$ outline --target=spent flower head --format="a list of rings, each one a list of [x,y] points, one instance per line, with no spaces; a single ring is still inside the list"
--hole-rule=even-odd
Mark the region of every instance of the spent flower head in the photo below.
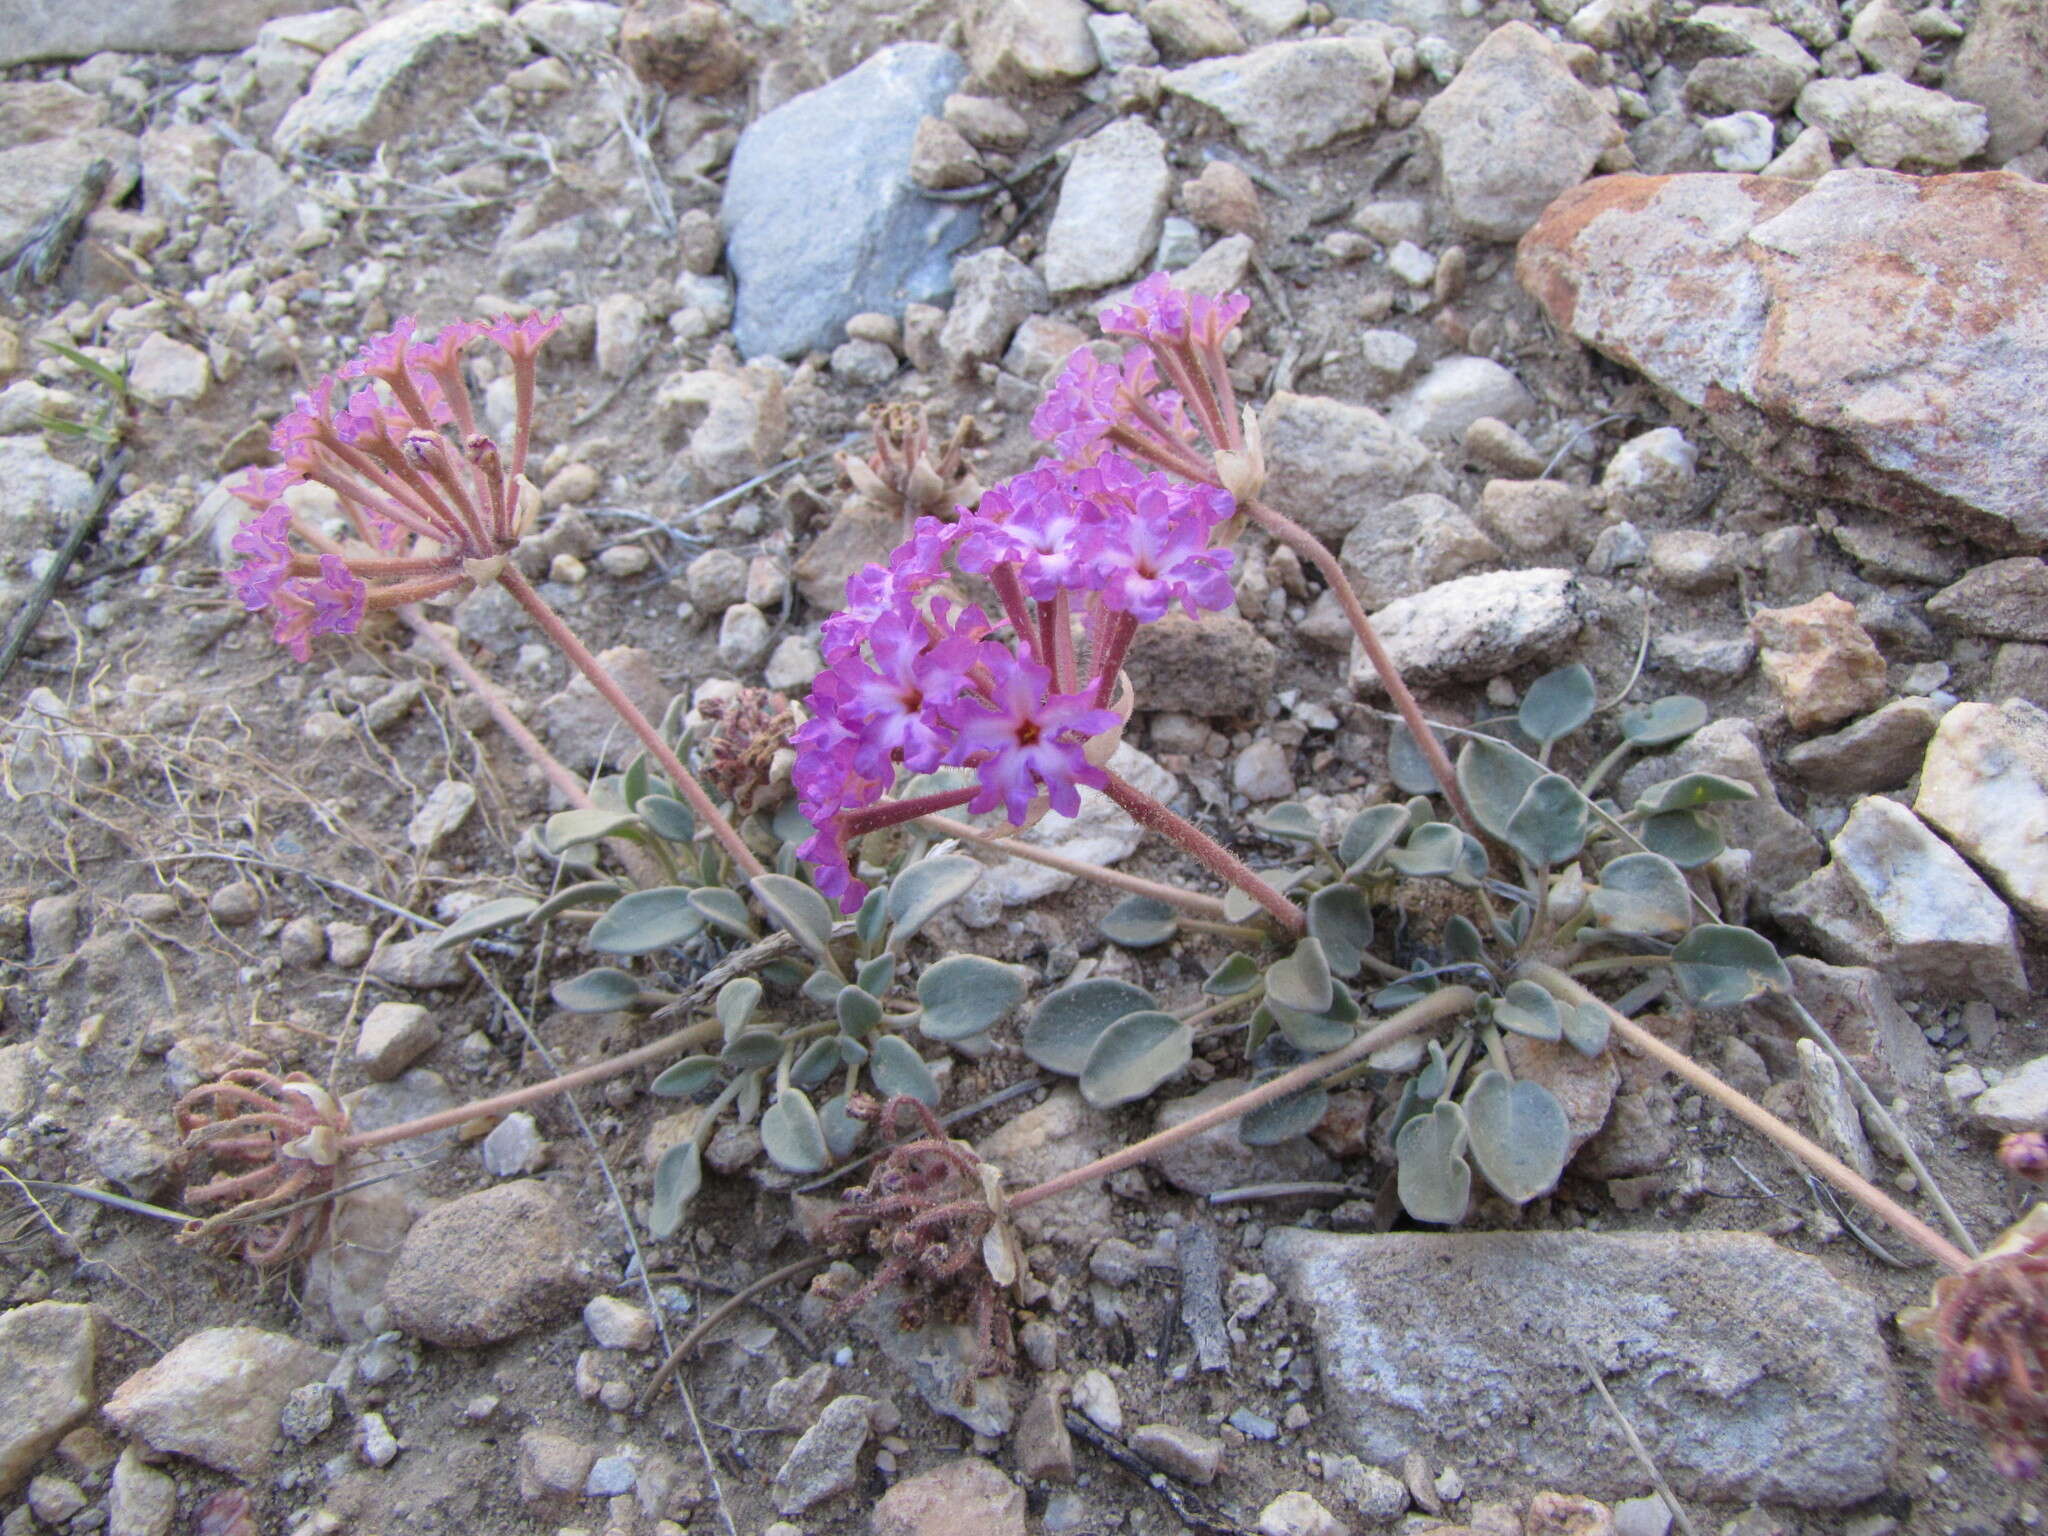
[[[494,581],[530,523],[537,499],[523,474],[531,430],[536,355],[561,319],[536,315],[447,325],[430,341],[420,341],[411,316],[369,340],[356,357],[300,395],[274,428],[270,446],[282,463],[249,471],[231,490],[258,512],[232,537],[231,548],[245,558],[226,574],[230,587],[247,610],[272,612],[276,638],[304,661],[316,636],[353,633],[366,613],[431,598],[465,584]],[[479,430],[461,364],[466,347],[486,336],[510,358],[517,402],[510,451]],[[322,486],[337,502],[342,522],[317,518],[309,498],[294,489]]]

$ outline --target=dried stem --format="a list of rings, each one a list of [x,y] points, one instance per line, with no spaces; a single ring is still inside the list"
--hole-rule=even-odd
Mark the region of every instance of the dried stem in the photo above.
[[[1443,988],[1391,1016],[1387,1021],[1338,1050],[1308,1062],[1174,1126],[1085,1165],[1008,1196],[1006,1206],[1011,1211],[1048,1199],[1145,1161],[1182,1142],[1303,1089],[1362,1060],[1377,1051],[1473,1005],[1478,994],[1463,985]]]
[[[1525,963],[1520,970],[1565,1002],[1597,1005],[1607,1014],[1612,1030],[1634,1049],[1656,1061],[1854,1199],[1948,1269],[1959,1274],[1970,1268],[1971,1257],[1886,1193],[1828,1153],[1823,1148],[1612,1007],[1562,971],[1543,963]]]
[[[942,835],[972,843],[1133,894],[1154,898],[1201,918],[1220,920],[1224,918],[1224,905],[1221,899],[1080,860],[1010,837],[992,834],[942,815],[929,814],[921,818],[921,824]]]
[[[1249,894],[1277,920],[1286,931],[1297,936],[1307,933],[1306,914],[1206,833],[1113,773],[1107,773],[1106,794],[1141,825],[1171,839],[1224,880]]]

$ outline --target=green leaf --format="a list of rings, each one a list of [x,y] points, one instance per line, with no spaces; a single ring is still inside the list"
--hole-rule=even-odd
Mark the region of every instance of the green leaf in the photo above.
[[[723,1075],[724,1065],[715,1056],[693,1055],[673,1064],[658,1075],[649,1085],[649,1092],[659,1097],[690,1098]]]
[[[487,901],[475,906],[444,928],[434,941],[433,948],[444,949],[525,920],[538,910],[539,903],[530,897],[512,896]]]
[[[1300,940],[1290,955],[1266,968],[1267,998],[1302,1013],[1319,1014],[1331,1006],[1334,991],[1331,967],[1320,942],[1313,936]]]
[[[1485,958],[1484,939],[1475,923],[1462,914],[1454,914],[1446,921],[1443,933],[1443,949],[1448,958],[1454,961],[1469,963],[1483,963]]]
[[[770,833],[784,845],[796,845],[806,841],[814,834],[816,829],[802,813],[797,800],[793,798],[784,801],[775,809],[770,820]]]
[[[1389,775],[1396,788],[1409,795],[1426,795],[1439,792],[1440,787],[1427,758],[1404,722],[1396,721],[1390,728],[1387,750]]]
[[[591,808],[563,811],[550,816],[543,829],[540,842],[545,851],[558,857],[572,848],[611,836],[640,832],[642,824],[640,818],[629,812]]]
[[[1505,841],[1512,818],[1533,784],[1545,774],[1545,769],[1501,743],[1485,737],[1468,738],[1456,761],[1457,778],[1476,821],[1490,834]]]
[[[941,1099],[937,1083],[928,1065],[908,1042],[896,1035],[884,1035],[874,1041],[870,1074],[876,1087],[886,1096],[908,1095],[935,1109]]]
[[[1062,1075],[1078,1076],[1102,1033],[1123,1016],[1156,1007],[1152,996],[1140,988],[1116,978],[1095,977],[1063,986],[1044,997],[1021,1032],[1021,1045],[1026,1055],[1039,1066]]]
[[[579,1014],[602,1013],[628,1008],[637,1001],[641,989],[635,977],[615,968],[599,967],[553,984],[550,994],[555,1004],[566,1012]]]
[[[750,884],[754,894],[782,926],[821,952],[829,942],[834,926],[834,913],[826,898],[811,886],[792,876],[770,873],[754,877]]]
[[[1693,929],[1674,948],[1671,954],[1677,986],[1691,1004],[1703,1007],[1735,1006],[1769,992],[1790,993],[1791,977],[1772,944],[1748,928],[1730,925],[1704,924]]]
[[[983,866],[972,857],[958,854],[921,858],[891,880],[887,898],[891,948],[898,949],[947,906],[964,895],[980,880]]]
[[[636,755],[624,773],[621,788],[622,797],[628,809],[635,809],[639,801],[649,793],[649,773],[647,765],[646,754],[642,752]]]
[[[685,804],[666,795],[651,792],[642,796],[634,805],[635,812],[654,834],[669,843],[687,845],[695,839],[695,818]]]
[[[1340,841],[1338,854],[1348,877],[1364,873],[1403,837],[1409,829],[1409,812],[1407,804],[1382,804],[1365,809],[1352,818]]]
[[[1363,892],[1349,884],[1336,884],[1316,892],[1307,902],[1308,932],[1320,942],[1331,973],[1348,979],[1358,976],[1376,929],[1370,906]]]
[[[1226,998],[1242,995],[1258,982],[1261,972],[1255,961],[1240,952],[1228,956],[1213,969],[1203,983],[1202,991],[1212,996]],[[1147,997],[1144,1006],[1149,1006],[1151,1000]]]
[[[870,889],[854,919],[856,937],[863,949],[871,950],[880,944],[887,927],[888,917],[889,887]]]
[[[1635,814],[1647,816],[1687,810],[1696,810],[1713,804],[1749,801],[1757,798],[1757,791],[1750,785],[1727,777],[1706,773],[1692,773],[1651,785],[1639,795],[1632,809]]]
[[[1494,1018],[1501,1027],[1531,1038],[1553,1042],[1561,1039],[1562,1029],[1559,1006],[1550,993],[1534,981],[1518,980],[1508,984],[1503,997],[1494,1004]]]
[[[1171,941],[1179,932],[1179,913],[1171,905],[1155,897],[1134,895],[1120,901],[1098,921],[1098,928],[1106,938],[1128,949],[1150,949]]]
[[[805,1174],[820,1172],[830,1164],[830,1153],[818,1115],[807,1096],[798,1089],[790,1088],[781,1092],[762,1116],[759,1127],[764,1149],[777,1166],[790,1173]]]
[[[856,974],[857,985],[873,997],[879,999],[885,996],[893,982],[897,958],[892,953],[882,953],[860,964]]]
[[[1695,811],[1679,811],[1647,817],[1635,830],[1636,835],[1649,851],[1667,858],[1681,869],[1697,868],[1719,856],[1726,846],[1721,832],[1710,817]]]
[[[871,1054],[867,1046],[860,1041],[843,1034],[833,1038],[840,1060],[847,1066],[864,1066]]]
[[[825,1082],[842,1066],[841,1037],[826,1036],[815,1040],[800,1054],[790,1071],[790,1081],[799,1089],[809,1089]]]
[[[1608,1043],[1611,1024],[1605,1010],[1594,1004],[1580,1004],[1562,1011],[1562,1026],[1565,1039],[1579,1053],[1589,1058],[1598,1056]]]
[[[1530,685],[1519,707],[1517,720],[1523,732],[1543,747],[1576,731],[1590,719],[1598,702],[1594,677],[1584,665],[1575,663],[1543,675]]]
[[[1321,1121],[1328,1108],[1329,1094],[1322,1084],[1311,1084],[1307,1088],[1255,1109],[1243,1116],[1237,1126],[1237,1138],[1247,1147],[1261,1147],[1277,1145],[1307,1134]]]
[[[1589,905],[1600,926],[1615,933],[1660,938],[1674,938],[1686,932],[1691,919],[1690,894],[1683,873],[1671,860],[1655,853],[1630,853],[1611,860],[1600,872],[1599,883],[1588,892]]]
[[[1232,886],[1223,893],[1225,921],[1241,924],[1248,922],[1262,914],[1265,910],[1255,898],[1237,886]],[[1259,871],[1261,876],[1277,893],[1286,894],[1310,872],[1307,866]]]
[[[1248,817],[1250,825],[1272,838],[1312,846],[1320,843],[1320,828],[1315,816],[1304,806],[1295,802],[1283,802]]]
[[[1103,1110],[1143,1098],[1186,1068],[1192,1057],[1193,1030],[1184,1022],[1164,1012],[1144,1011],[1124,1015],[1103,1031],[1090,1052],[1079,1076],[1080,1093],[1091,1106]]]
[[[881,1021],[883,1012],[881,1004],[873,994],[857,986],[848,985],[842,988],[835,1001],[836,1014],[842,1031],[856,1039],[864,1039]]]
[[[1558,866],[1577,856],[1585,842],[1591,803],[1567,777],[1548,773],[1533,782],[1506,827],[1502,839],[1532,863],[1542,866]]]
[[[625,893],[622,886],[612,880],[590,880],[565,886],[537,906],[527,919],[529,926],[538,925],[567,910],[606,905]]]
[[[1336,986],[1329,1008],[1311,1013],[1293,1009],[1269,995],[1263,1005],[1283,1035],[1297,1050],[1313,1055],[1337,1049],[1349,1043],[1356,1033],[1356,1025],[1361,1015],[1357,1002],[1347,987]]]
[[[772,1065],[780,1059],[785,1047],[781,1036],[772,1029],[750,1028],[735,1033],[726,1043],[720,1053],[721,1063],[737,1071],[745,1071]]]
[[[1025,971],[975,954],[948,956],[925,970],[916,986],[922,1011],[918,1027],[928,1038],[957,1041],[979,1035],[1006,1016],[1023,998],[1029,985]]]
[[[842,1092],[831,1097],[818,1107],[818,1115],[829,1150],[834,1160],[845,1159],[854,1153],[870,1129],[868,1123],[854,1118],[848,1111],[848,1093]]]
[[[836,1008],[838,994],[845,985],[844,978],[830,971],[822,968],[812,972],[802,984],[801,991],[803,996],[823,1008]]]
[[[1384,857],[1399,873],[1414,878],[1449,876],[1456,869],[1463,854],[1463,835],[1458,828],[1448,823],[1430,822],[1414,830],[1404,847],[1389,849]]]
[[[1565,1165],[1569,1136],[1567,1115],[1555,1097],[1539,1083],[1529,1080],[1513,1081],[1490,1068],[1479,1075],[1462,1103],[1473,1157],[1484,1177],[1500,1193],[1515,1204],[1523,1204],[1553,1189]]]
[[[1442,1225],[1452,1225],[1464,1219],[1470,1203],[1471,1169],[1460,1156],[1466,1136],[1463,1114],[1457,1105],[1447,1101],[1436,1104],[1428,1114],[1417,1114],[1402,1126],[1394,1141],[1398,1162],[1397,1191],[1403,1207],[1413,1220]]]
[[[749,1022],[763,994],[762,984],[753,977],[737,977],[723,984],[717,994],[714,1006],[716,1016],[729,1037]]]
[[[665,1152],[655,1168],[648,1226],[651,1236],[659,1240],[672,1237],[680,1227],[684,1211],[702,1187],[701,1155],[694,1140],[685,1140]]]
[[[67,344],[51,339],[39,338],[39,344],[76,366],[120,398],[126,398],[129,387],[125,373]]]
[[[794,992],[802,989],[811,973],[803,960],[786,955],[769,961],[760,967],[758,974],[766,983],[780,990]]]
[[[1671,745],[1683,740],[1705,725],[1710,717],[1706,704],[1690,695],[1674,695],[1623,712],[1618,721],[1618,727],[1625,740],[1640,749]]]
[[[698,933],[704,927],[704,917],[692,904],[693,893],[674,886],[633,892],[619,899],[596,920],[585,940],[592,949],[608,954],[641,955],[671,947]]]
[[[689,892],[689,901],[712,926],[732,936],[749,940],[760,937],[744,899],[736,892],[719,886],[703,886]]]

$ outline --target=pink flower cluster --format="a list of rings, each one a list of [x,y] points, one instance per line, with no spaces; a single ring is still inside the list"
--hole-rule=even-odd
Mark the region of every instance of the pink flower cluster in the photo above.
[[[807,703],[811,718],[796,732],[795,787],[816,835],[801,848],[822,890],[855,911],[867,889],[854,874],[850,843],[868,831],[963,802],[976,814],[1001,809],[1021,826],[1040,798],[1061,815],[1078,812],[1078,788],[1108,782],[1086,756],[1086,743],[1120,724],[1109,704],[1133,632],[1179,603],[1192,615],[1231,606],[1230,551],[1208,547],[1213,530],[1236,511],[1229,495],[1213,486],[1176,481],[1105,450],[1081,467],[1049,460],[992,488],[954,523],[924,518],[884,565],[870,565],[848,581],[848,606],[822,626],[826,660]],[[925,773],[944,767],[966,768],[976,776],[976,788],[885,803],[900,772]],[[987,580],[1000,616],[963,601],[945,582],[955,573]]]
[[[243,560],[226,574],[229,585],[247,610],[273,612],[276,638],[303,661],[315,636],[352,633],[367,611],[430,598],[476,576],[478,565],[509,553],[519,542],[523,470],[530,437],[535,355],[561,319],[535,316],[449,324],[430,342],[416,340],[416,322],[409,316],[368,342],[356,358],[315,384],[274,427],[270,446],[282,463],[250,471],[231,491],[257,510],[230,541]],[[462,369],[462,354],[478,338],[496,342],[511,359],[517,404],[515,439],[509,456],[479,430]],[[284,497],[293,486],[311,483],[333,491],[349,528],[340,535],[297,514]]]

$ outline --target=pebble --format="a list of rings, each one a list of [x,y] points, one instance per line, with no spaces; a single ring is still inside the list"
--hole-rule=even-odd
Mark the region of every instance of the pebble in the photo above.
[[[719,661],[736,673],[749,671],[766,655],[772,639],[772,627],[766,615],[754,604],[742,602],[729,607],[722,616],[717,643]]]
[[[1492,417],[1481,417],[1469,425],[1463,435],[1462,446],[1467,460],[1512,479],[1535,480],[1544,472],[1548,461],[1517,429]]]
[[[900,367],[896,352],[884,343],[868,340],[850,340],[833,349],[830,360],[833,377],[857,388],[877,388],[892,381]]]
[[[798,1440],[774,1476],[771,1494],[777,1511],[786,1516],[801,1515],[817,1504],[852,1489],[859,1479],[859,1458],[869,1439],[874,1399],[850,1393],[833,1400]]]
[[[1073,1406],[1101,1430],[1113,1436],[1121,1435],[1124,1422],[1120,1396],[1114,1382],[1102,1370],[1092,1369],[1083,1373],[1075,1383],[1071,1393]]]
[[[310,1444],[332,1427],[340,1397],[338,1390],[326,1380],[305,1383],[291,1392],[280,1415],[280,1428],[287,1438],[299,1445]]]
[[[496,1185],[449,1201],[412,1224],[386,1280],[384,1298],[392,1325],[432,1344],[468,1348],[500,1342],[552,1321],[583,1304],[591,1287],[590,1264],[581,1247],[581,1224],[554,1187],[529,1179]]]
[[[107,1500],[107,1536],[169,1536],[177,1509],[177,1482],[170,1476],[148,1465],[134,1446],[125,1447],[114,1467]]]
[[[594,1343],[605,1350],[644,1351],[653,1347],[657,1334],[653,1317],[643,1308],[609,1295],[599,1295],[587,1302],[583,1310],[583,1322]]]
[[[763,681],[768,688],[788,693],[805,691],[811,682],[824,668],[824,662],[816,640],[807,634],[786,636],[776,644],[763,669]]]
[[[973,146],[960,131],[941,117],[928,116],[920,120],[913,143],[910,161],[910,176],[920,187],[942,190],[969,186],[983,179],[984,168]]]
[[[1373,126],[1393,87],[1393,69],[1381,44],[1374,37],[1354,36],[1275,42],[1234,57],[1209,59],[1166,74],[1164,88],[1213,110],[1231,124],[1240,143],[1254,155],[1282,162]]]
[[[157,332],[145,338],[131,359],[127,376],[128,391],[146,405],[166,409],[197,404],[209,391],[212,381],[212,370],[206,353],[191,345]]]
[[[1884,659],[1858,620],[1853,606],[1830,591],[1796,607],[1756,610],[1749,625],[1758,645],[1761,670],[1778,695],[1792,728],[1803,732],[1830,725],[1867,712],[1885,700],[1889,689]]]
[[[1920,768],[1926,747],[1945,713],[1931,697],[1909,697],[1893,700],[1841,730],[1794,745],[1783,754],[1786,767],[1803,782],[1830,794],[1857,794],[1896,788],[1906,783]]]
[[[1018,326],[1028,317],[1047,308],[1050,301],[1045,280],[999,245],[956,261],[953,268],[954,299],[938,338],[941,352],[956,375],[971,374],[975,364],[1003,356]]]
[[[524,1111],[516,1111],[503,1118],[484,1138],[480,1147],[480,1157],[486,1171],[497,1178],[519,1177],[536,1171],[545,1164],[547,1146],[532,1115]]]
[[[476,790],[469,784],[454,780],[438,781],[408,823],[407,838],[412,847],[423,853],[431,852],[465,824],[476,802]]]
[[[1326,1453],[1323,1459],[1324,1478],[1346,1505],[1369,1524],[1386,1523],[1398,1519],[1409,1507],[1409,1495],[1403,1479],[1377,1466],[1370,1465],[1350,1454],[1332,1455]]]
[[[105,1417],[123,1433],[160,1453],[181,1455],[245,1479],[262,1476],[270,1465],[283,1411],[293,1391],[308,1382],[323,1379],[334,1366],[334,1357],[283,1335],[245,1326],[202,1330],[182,1340],[156,1362],[123,1380],[102,1408]]]
[[[373,938],[368,926],[358,923],[336,920],[325,925],[329,962],[338,968],[350,971],[365,963],[372,953]]]
[[[1045,1378],[1037,1385],[1018,1421],[1013,1440],[1018,1473],[1028,1480],[1071,1483],[1075,1474],[1075,1460],[1071,1435],[1064,1421],[1063,1409],[1065,1394],[1060,1381]]]
[[[1581,630],[1583,597],[1572,573],[1555,568],[1483,573],[1444,582],[1388,605],[1373,617],[1389,654],[1412,686],[1495,677],[1519,665],[1549,659]],[[1384,691],[1377,673],[1362,652],[1354,648],[1350,671],[1352,688],[1371,695]]]
[[[1157,246],[1173,184],[1162,138],[1152,126],[1134,118],[1121,118],[1079,143],[1068,166],[1045,242],[1044,283],[1053,295],[1107,287],[1136,273]]]
[[[691,603],[701,613],[723,613],[727,608],[745,600],[749,569],[748,562],[732,549],[714,548],[695,556],[685,569],[685,582]]]
[[[973,10],[969,32],[969,55],[975,75],[1002,90],[1027,92],[1039,87],[1072,85],[1095,72],[1099,61],[1088,24],[1089,10],[1080,0],[991,0]]]
[[[1007,152],[1023,149],[1030,139],[1030,125],[1020,112],[999,97],[958,93],[947,96],[943,109],[945,120],[961,131],[976,147]],[[856,317],[848,325],[848,337],[863,339],[853,326],[864,319],[871,328],[864,338],[883,341],[894,346],[899,340],[898,325],[894,315],[878,314]]]
[[[238,880],[225,884],[212,893],[208,901],[208,909],[211,916],[224,926],[242,926],[254,921],[261,913],[262,901],[260,892],[253,882]]]
[[[1483,525],[1509,548],[1529,555],[1561,543],[1586,520],[1587,510],[1585,491],[1557,480],[1489,480],[1481,492],[1479,514]]]
[[[1404,240],[1397,243],[1387,254],[1387,267],[1394,275],[1413,288],[1428,288],[1431,284],[1437,272],[1437,258],[1412,242]]]
[[[362,1415],[358,1422],[357,1447],[362,1460],[370,1466],[381,1468],[389,1466],[403,1448],[381,1413],[369,1412]]]
[[[1350,1536],[1349,1528],[1310,1494],[1298,1490],[1282,1494],[1267,1504],[1258,1516],[1256,1528],[1260,1536]]]
[[[519,1437],[517,1482],[520,1498],[524,1503],[560,1505],[581,1496],[596,1454],[593,1448],[566,1435],[537,1427],[524,1430]]]
[[[1525,419],[1534,402],[1516,376],[1489,358],[1459,355],[1438,362],[1394,404],[1389,417],[1396,428],[1428,441],[1457,442],[1474,422],[1485,416],[1512,424]]]
[[[1992,164],[2002,164],[2039,146],[2048,132],[2048,94],[2042,91],[2044,46],[2039,28],[2039,12],[2030,0],[1984,0],[1948,65],[1943,82],[1948,95],[1982,105],[1986,113],[1989,132],[1984,152]],[[1919,32],[1931,40],[1955,36],[1949,26]],[[1934,20],[1921,11],[1913,21]]]
[[[609,578],[625,580],[644,574],[653,565],[652,556],[644,546],[636,543],[626,543],[606,547],[595,556],[597,566]]]
[[[2024,1063],[2008,1073],[1994,1085],[1973,1096],[1970,1103],[1971,1114],[1981,1123],[1996,1132],[2048,1131],[2048,1055]],[[1975,1072],[1974,1068],[1964,1067],[1960,1071]],[[1956,1085],[1967,1089],[1968,1082]]]
[[[33,1301],[0,1313],[0,1498],[20,1490],[34,1465],[94,1408],[94,1373],[101,1327],[91,1306],[55,1301]]]
[[[1206,1486],[1215,1480],[1223,1459],[1222,1442],[1170,1424],[1154,1423],[1137,1426],[1128,1439],[1130,1448],[1172,1476],[1199,1486]]]
[[[1924,759],[1914,811],[1982,869],[2013,905],[2035,922],[2048,922],[2048,710],[2015,697],[2000,704],[1959,703],[1942,715]]]
[[[1889,169],[1904,165],[1941,169],[1955,167],[1981,152],[1989,137],[1989,121],[1983,108],[1909,83],[1891,75],[1879,74],[1850,79],[1816,79],[1799,91],[1797,110],[1801,121],[1823,129],[1837,142],[1848,142],[1868,165]]]
[[[947,1536],[971,1532],[975,1536],[1026,1536],[1028,1525],[1025,1492],[997,1467],[980,1457],[965,1456],[945,1461],[891,1487],[874,1506],[868,1519],[871,1536]]]
[[[1261,737],[1240,753],[1233,767],[1233,784],[1238,792],[1254,802],[1265,802],[1288,799],[1295,794],[1295,782],[1290,768],[1288,752],[1278,741]]]
[[[586,1497],[614,1497],[633,1493],[638,1480],[638,1467],[633,1457],[622,1453],[595,1458],[587,1475],[583,1491]]]
[[[155,1200],[168,1180],[178,1156],[176,1150],[151,1127],[127,1115],[109,1115],[87,1133],[86,1150],[96,1172],[139,1199]]]
[[[1711,151],[1714,164],[1723,171],[1746,173],[1761,172],[1770,162],[1775,152],[1775,125],[1770,117],[1761,112],[1744,111],[1708,119],[1702,125],[1702,134]]]
[[[376,1004],[360,1022],[353,1060],[373,1081],[386,1082],[396,1079],[439,1042],[439,1030],[429,1009],[421,1005],[394,1001]]]
[[[461,945],[451,949],[438,947],[438,933],[427,933],[400,942],[381,944],[369,960],[369,973],[374,979],[392,987],[413,990],[433,990],[462,986],[471,979],[471,974],[462,963]]]
[[[1659,532],[1650,538],[1647,555],[1651,566],[1664,582],[1683,591],[1698,592],[1710,591],[1731,581],[1736,573],[1734,553],[1727,538],[1705,530],[1681,529]]]
[[[1368,407],[1331,398],[1276,391],[1258,418],[1271,482],[1288,486],[1289,514],[1330,545],[1340,544],[1353,529],[1366,521],[1367,509],[1419,492],[1446,492],[1453,488],[1433,452],[1413,435]],[[1212,682],[1220,668],[1204,667]],[[1415,343],[1402,336],[1412,357]]]
[[[1653,1494],[1619,1501],[1612,1508],[1614,1536],[1668,1536],[1673,1522],[1672,1511],[1660,1496]]]

